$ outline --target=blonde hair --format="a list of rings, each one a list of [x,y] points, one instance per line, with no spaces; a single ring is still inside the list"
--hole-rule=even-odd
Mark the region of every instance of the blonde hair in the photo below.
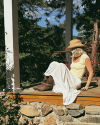
[[[81,48],[77,48],[71,51],[72,52],[72,56],[71,57],[73,58],[81,56],[82,54],[86,54],[86,52]]]

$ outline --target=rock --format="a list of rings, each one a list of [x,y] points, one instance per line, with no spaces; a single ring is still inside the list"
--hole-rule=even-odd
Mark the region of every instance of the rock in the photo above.
[[[62,122],[60,122],[59,125],[64,125],[64,123]]]
[[[32,105],[36,107],[38,108],[36,109],[41,109],[44,104],[43,102],[31,102],[30,105]]]
[[[25,119],[26,118],[21,116],[19,119],[18,125],[24,125],[26,123]]]
[[[28,103],[26,102],[23,102],[19,103],[19,105],[26,105]]]
[[[75,103],[71,103],[70,105],[66,106],[67,109],[71,109],[78,110],[83,109],[83,106],[81,104]]]
[[[84,114],[84,110],[83,109],[81,110],[69,110],[68,112],[71,116],[75,117],[79,117],[80,115]]]
[[[26,119],[28,120],[27,123],[27,125],[33,125],[33,120],[30,118]]]
[[[68,110],[65,106],[61,106],[51,105],[51,107],[52,107],[54,112],[55,112],[58,116],[60,112],[63,112],[59,115],[65,115],[63,114],[67,115],[68,114]]]
[[[65,106],[61,108],[64,110],[64,114],[67,115],[68,115],[68,110]]]
[[[99,115],[100,113],[100,106],[86,106],[85,109],[86,114],[97,115]]]
[[[34,118],[33,121],[33,125],[39,125],[40,123],[40,118]]]
[[[44,125],[44,123],[40,123],[42,124],[38,124],[40,125]]]
[[[53,109],[54,113],[61,116],[65,114],[65,113],[68,114],[66,112],[68,111],[64,112],[64,107],[62,110],[62,106],[55,106],[57,107],[53,107]],[[65,109],[66,111],[66,108]]]
[[[40,112],[37,111],[39,110],[35,107],[31,105],[26,105],[22,107],[20,107],[22,108],[18,111],[24,115],[29,117],[40,116]]]
[[[30,119],[24,116],[23,117],[21,116],[19,120],[19,121],[18,125],[27,125],[25,124],[29,125],[32,125],[33,122],[32,119]]]
[[[95,116],[88,116],[88,115],[80,119],[81,122],[92,123],[100,123],[100,115],[98,118],[95,114]]]
[[[63,116],[57,116],[59,117],[59,121],[66,122],[73,122],[73,117],[70,115],[66,115],[68,116],[65,115]]]
[[[83,123],[81,122],[77,123],[73,122],[75,123],[72,122],[68,122],[63,125],[100,125],[100,124],[96,123]]]
[[[44,125],[57,125],[56,120],[56,118],[54,114],[51,114],[47,116],[44,121]]]
[[[19,104],[12,104],[13,107],[19,107]]]
[[[52,112],[52,107],[49,105],[44,105],[41,110],[42,112],[42,116],[45,116],[51,112]]]

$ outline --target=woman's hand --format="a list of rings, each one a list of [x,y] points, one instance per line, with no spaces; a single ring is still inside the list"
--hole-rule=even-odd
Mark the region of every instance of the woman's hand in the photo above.
[[[86,86],[82,88],[81,89],[85,91],[88,90],[88,86]]]

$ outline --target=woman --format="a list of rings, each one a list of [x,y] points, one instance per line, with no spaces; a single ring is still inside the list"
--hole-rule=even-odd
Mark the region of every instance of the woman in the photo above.
[[[33,88],[41,91],[46,90],[52,89],[53,92],[59,93],[59,92],[63,94],[63,103],[64,105],[68,105],[72,103],[80,92],[82,91],[78,90],[81,86],[81,80],[85,72],[85,69],[86,67],[89,73],[89,76],[86,84],[85,87],[82,88],[82,90],[88,90],[88,88],[91,82],[93,75],[93,71],[92,67],[91,62],[88,55],[87,55],[85,51],[83,51],[82,47],[85,47],[85,45],[81,43],[81,40],[75,39],[70,41],[70,46],[69,46],[65,49],[71,49],[72,54],[71,58],[72,57],[71,69],[69,72],[69,70],[65,64],[54,61],[51,63],[50,64],[48,68],[44,74],[45,74],[44,80],[43,81],[41,85],[34,87]],[[47,77],[48,75],[48,79]]]

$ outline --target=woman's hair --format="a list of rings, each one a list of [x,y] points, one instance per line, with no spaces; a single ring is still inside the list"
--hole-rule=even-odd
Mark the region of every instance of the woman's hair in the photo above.
[[[81,48],[76,48],[71,51],[72,52],[72,56],[71,57],[73,58],[81,56],[82,54],[86,54],[86,52]]]

